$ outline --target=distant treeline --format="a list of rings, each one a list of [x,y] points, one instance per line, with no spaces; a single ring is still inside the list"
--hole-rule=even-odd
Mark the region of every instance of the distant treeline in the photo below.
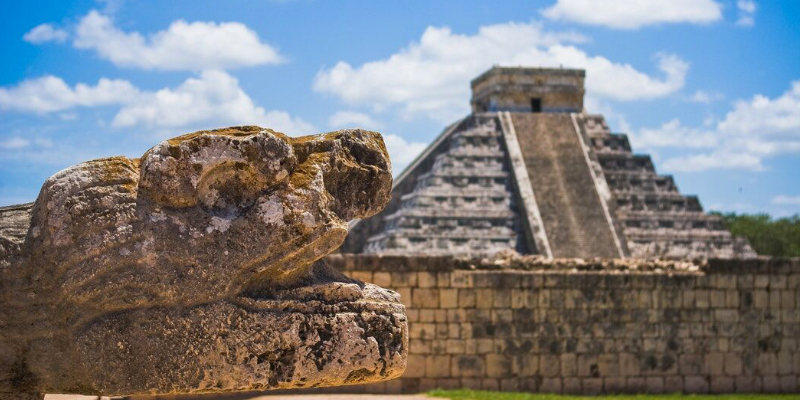
[[[783,257],[800,257],[800,215],[775,219],[766,214],[715,213],[722,217],[726,225],[733,235],[747,238],[754,249],[760,255],[765,255]]]

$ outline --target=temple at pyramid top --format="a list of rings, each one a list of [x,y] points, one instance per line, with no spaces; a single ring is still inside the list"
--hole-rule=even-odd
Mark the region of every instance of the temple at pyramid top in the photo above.
[[[658,174],[650,157],[633,153],[626,135],[610,131],[602,115],[587,114],[583,107],[585,71],[573,69],[517,68],[494,67],[472,81],[472,114],[448,126],[394,181],[392,199],[385,210],[374,217],[354,223],[341,251],[350,253],[454,255],[485,255],[508,250],[554,258],[572,257],[587,258],[653,258],[754,257],[755,253],[746,240],[732,237],[718,216],[705,213],[697,197],[682,195],[671,176]]]
[[[519,67],[494,67],[476,78],[471,82],[472,90],[472,109],[474,113],[503,111],[516,112],[549,112],[578,113],[583,111],[584,81],[585,74],[584,70],[568,69],[524,68]]]

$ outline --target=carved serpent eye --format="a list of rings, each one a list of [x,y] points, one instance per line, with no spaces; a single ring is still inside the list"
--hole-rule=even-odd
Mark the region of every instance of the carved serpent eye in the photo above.
[[[140,195],[159,204],[173,208],[189,207],[199,205],[207,211],[216,215],[234,215],[254,204],[258,195],[269,187],[285,180],[294,168],[297,162],[291,145],[284,135],[256,127],[239,127],[213,131],[204,131],[165,141],[146,152],[142,159],[139,185]]]
[[[197,198],[201,207],[211,214],[219,216],[237,216],[254,204],[259,194],[268,187],[269,182],[257,171],[251,165],[241,162],[227,162],[217,166],[203,175],[197,187]]]

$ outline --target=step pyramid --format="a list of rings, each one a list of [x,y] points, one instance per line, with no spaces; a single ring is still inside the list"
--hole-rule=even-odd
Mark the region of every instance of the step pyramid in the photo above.
[[[341,251],[350,253],[453,255],[483,255],[509,250],[524,254],[539,254],[549,258],[577,257],[582,258],[658,258],[755,257],[747,240],[732,237],[718,216],[705,213],[697,197],[681,195],[672,176],[658,175],[649,156],[633,154],[627,135],[610,132],[602,115],[587,114],[583,108],[585,71],[572,69],[512,68],[495,67],[473,80],[472,114],[452,124],[395,179],[392,199],[384,211],[369,219],[355,222]]]

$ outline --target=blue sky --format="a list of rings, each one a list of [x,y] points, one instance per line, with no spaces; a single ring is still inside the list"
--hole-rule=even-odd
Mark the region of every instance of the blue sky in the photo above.
[[[138,156],[161,139],[200,129],[243,124],[267,125],[295,136],[357,126],[378,130],[385,135],[397,173],[449,123],[469,112],[469,80],[494,64],[587,68],[587,112],[604,113],[613,131],[629,133],[635,152],[652,154],[659,172],[674,175],[682,193],[698,194],[707,210],[761,212],[782,216],[800,213],[800,1],[688,0],[406,1],[315,1],[311,0],[253,1],[82,1],[3,2],[0,8],[0,150],[0,206],[34,200],[44,179],[63,168],[88,159],[116,155]]]

